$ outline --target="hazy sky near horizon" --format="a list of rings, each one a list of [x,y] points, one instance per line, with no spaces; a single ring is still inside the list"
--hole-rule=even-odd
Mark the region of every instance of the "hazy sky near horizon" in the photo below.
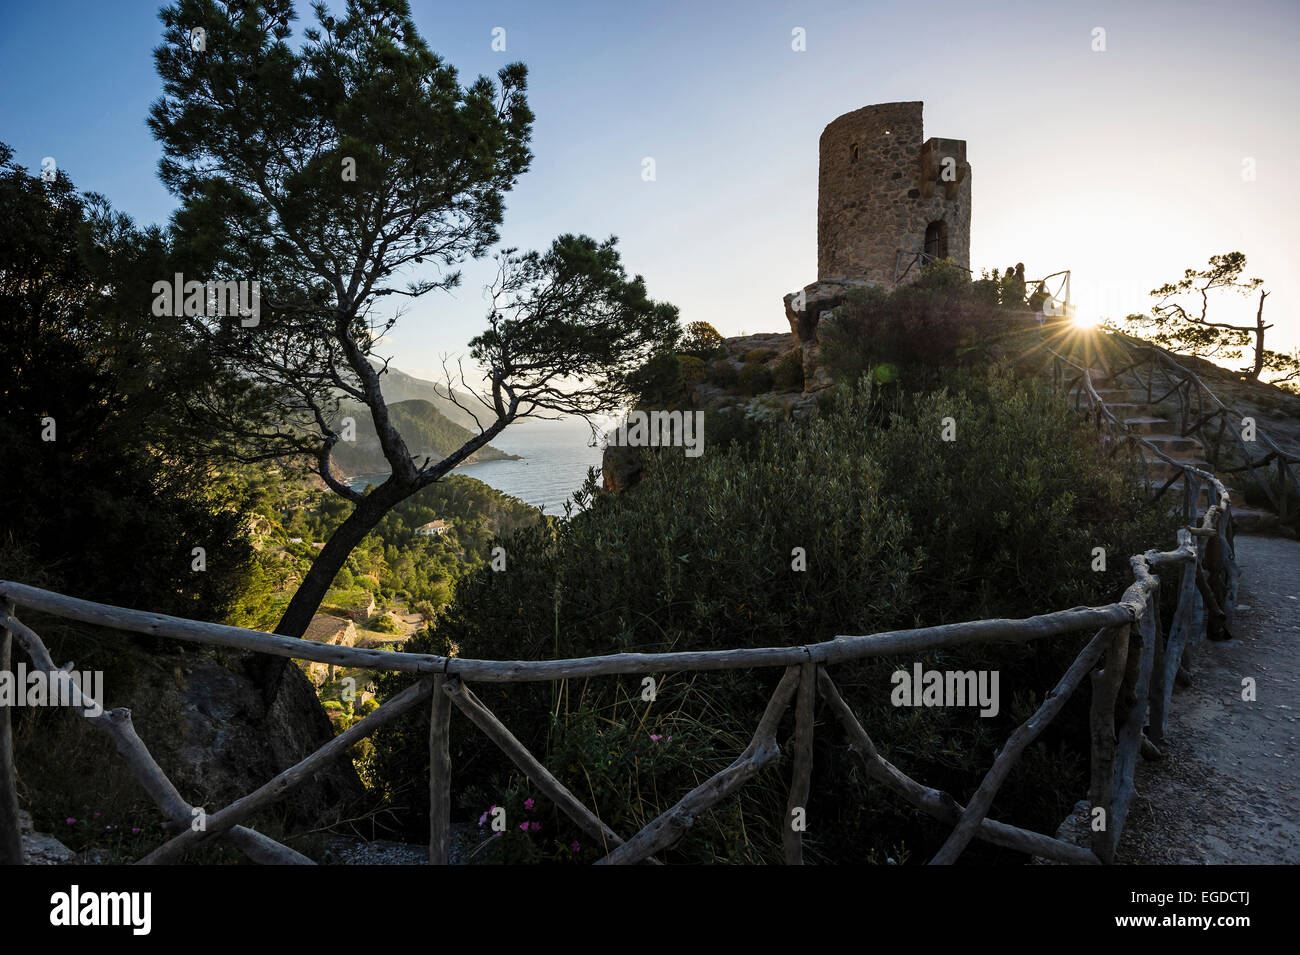
[[[1300,346],[1300,281],[1293,266],[1300,251],[1300,132],[1295,101],[1300,88],[1300,5],[1291,2],[1004,3],[744,2],[412,2],[415,22],[432,48],[459,69],[465,82],[518,59],[527,64],[535,124],[532,167],[508,196],[503,245],[540,249],[565,232],[618,236],[627,269],[644,276],[652,296],[679,305],[683,321],[708,320],[724,334],[787,330],[780,298],[816,278],[817,142],[826,123],[865,104],[923,99],[926,135],[965,139],[972,168],[972,268],[1003,267],[1023,260],[1031,277],[1069,267],[1075,300],[1083,312],[1111,318],[1149,308],[1148,290],[1219,253],[1239,249],[1272,291],[1266,307],[1276,348]],[[165,222],[176,205],[156,177],[160,150],[144,123],[161,90],[151,54],[161,35],[155,0],[4,2],[0,14],[0,137],[33,172],[51,155],[80,189],[99,191],[140,223]],[[463,288],[413,303],[387,343],[396,365],[416,375],[434,376],[442,353],[463,354],[488,309],[480,290],[494,270],[487,262],[467,264]],[[1253,317],[1255,301],[1236,300],[1219,314]],[[309,5],[299,2],[295,33],[314,20]],[[490,49],[495,26],[506,29],[506,52]],[[656,181],[642,180],[642,158],[655,158]],[[792,29],[805,30],[807,51],[792,50]],[[1106,52],[1092,51],[1096,27],[1105,29]]]

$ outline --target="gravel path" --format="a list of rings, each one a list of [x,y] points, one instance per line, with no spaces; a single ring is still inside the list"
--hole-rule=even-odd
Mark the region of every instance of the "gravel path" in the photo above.
[[[1153,762],[1139,761],[1135,797],[1116,861],[1133,864],[1300,864],[1300,761],[1297,750],[1300,710],[1300,542],[1272,537],[1238,536],[1235,545],[1243,576],[1232,641],[1202,643],[1192,667],[1193,685],[1175,690],[1166,739],[1167,759]],[[1256,681],[1256,701],[1242,701],[1242,680],[1250,676]]]

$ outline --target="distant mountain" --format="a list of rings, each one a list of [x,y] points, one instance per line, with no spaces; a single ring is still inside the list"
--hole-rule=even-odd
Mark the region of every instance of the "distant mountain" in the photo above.
[[[430,403],[449,420],[460,427],[470,429],[476,433],[479,429],[472,416],[449,398],[447,386],[415,377],[390,366],[380,379],[384,398],[390,404],[419,399]],[[460,404],[477,414],[485,426],[495,416],[472,396],[452,389],[450,393]]]
[[[394,401],[388,396],[387,381],[385,390],[391,420],[417,461],[426,456],[437,462],[458,448],[476,434],[451,420],[429,401],[421,399]],[[333,450],[333,460],[339,472],[348,478],[363,474],[381,473],[389,470],[389,465],[383,454],[369,409],[360,403],[344,402],[341,407],[342,414],[356,419],[356,442],[339,442]],[[469,457],[466,463],[496,460],[512,460],[518,458],[488,445]],[[404,379],[421,384],[428,384],[403,374]]]

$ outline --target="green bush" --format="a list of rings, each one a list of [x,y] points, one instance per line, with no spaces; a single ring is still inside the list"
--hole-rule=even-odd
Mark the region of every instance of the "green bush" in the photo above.
[[[681,364],[676,354],[669,352],[660,352],[652,357],[636,371],[629,376],[629,386],[639,398],[638,406],[654,408],[671,408],[680,404],[684,395],[684,383]]]
[[[802,356],[801,351],[795,350],[784,356],[776,364],[773,377],[774,383],[777,388],[784,390],[802,390],[804,383]]]
[[[769,361],[776,354],[772,349],[762,348],[748,350],[744,356],[745,363],[761,363]]]
[[[768,429],[752,444],[713,445],[703,458],[651,454],[635,492],[609,495],[587,487],[584,511],[551,527],[524,529],[510,539],[511,573],[479,572],[465,581],[436,629],[409,641],[409,650],[498,659],[539,659],[620,652],[796,645],[891,629],[994,616],[1020,616],[1117,599],[1124,586],[1127,560],[1112,557],[1106,573],[1091,572],[1092,546],[1116,556],[1173,544],[1172,526],[1105,457],[1067,404],[1039,386],[996,372],[951,376],[949,389],[883,401],[869,383],[837,389],[823,413],[801,425]],[[607,678],[556,684],[480,685],[475,692],[558,777],[625,836],[735,757],[747,741],[779,674],[772,669],[675,675],[649,706],[639,701],[640,678]],[[956,648],[834,666],[831,674],[886,758],[925,783],[967,799],[1011,730],[1038,704],[1091,633],[1029,643]],[[807,855],[826,862],[930,856],[948,833],[898,801],[868,788],[844,753],[842,733],[828,720],[820,726]],[[1028,753],[999,796],[998,818],[1050,832],[1086,786],[1087,705],[1081,693]],[[776,860],[787,764],[770,767],[714,813],[702,817],[666,855],[670,861]],[[970,710],[891,707],[891,673],[919,662],[928,668],[999,670],[1002,710],[984,719]],[[372,773],[388,791],[402,790],[413,826],[425,826],[422,779],[427,769],[427,723],[414,716],[379,731]],[[474,793],[473,820],[491,803],[517,797],[526,785],[501,753],[474,734],[453,737],[454,791]],[[497,859],[571,860],[570,843],[589,841],[564,818],[550,812],[524,844],[483,849]],[[982,845],[967,851],[976,862],[1019,858]],[[380,686],[385,695],[409,684],[412,677],[392,674]],[[957,442],[942,441],[941,418],[957,420]]]
[[[713,384],[721,388],[729,389],[735,386],[738,377],[736,368],[728,358],[718,358],[709,363],[708,370],[708,380]]]
[[[684,389],[689,393],[696,384],[704,380],[706,375],[706,365],[703,359],[687,354],[679,354],[677,357]]]
[[[680,347],[680,352],[705,360],[724,355],[726,351],[722,336],[709,323],[702,321],[694,321],[686,326]]]
[[[828,319],[822,321],[818,330],[824,366],[834,379],[855,382],[883,363],[891,364],[911,390],[936,385],[946,370],[962,362],[988,362],[988,347],[1007,333],[1021,328],[1024,320],[998,307],[997,300],[982,283],[972,283],[966,271],[934,262],[923,269],[918,282],[889,291],[879,286],[854,289]]]
[[[737,380],[737,385],[744,394],[751,396],[770,391],[773,385],[773,373],[767,366],[756,362],[750,362],[741,367]]]

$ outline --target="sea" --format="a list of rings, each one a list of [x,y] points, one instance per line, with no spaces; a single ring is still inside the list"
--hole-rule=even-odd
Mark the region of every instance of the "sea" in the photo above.
[[[591,428],[581,418],[565,418],[559,420],[525,419],[514,423],[492,441],[491,445],[504,452],[521,456],[519,460],[505,460],[474,463],[457,468],[453,473],[475,478],[494,488],[554,515],[562,515],[565,503],[584,482],[589,467],[600,468],[602,448],[592,446]],[[347,482],[351,487],[362,489],[368,484],[379,484],[388,477],[387,473],[357,475]]]

